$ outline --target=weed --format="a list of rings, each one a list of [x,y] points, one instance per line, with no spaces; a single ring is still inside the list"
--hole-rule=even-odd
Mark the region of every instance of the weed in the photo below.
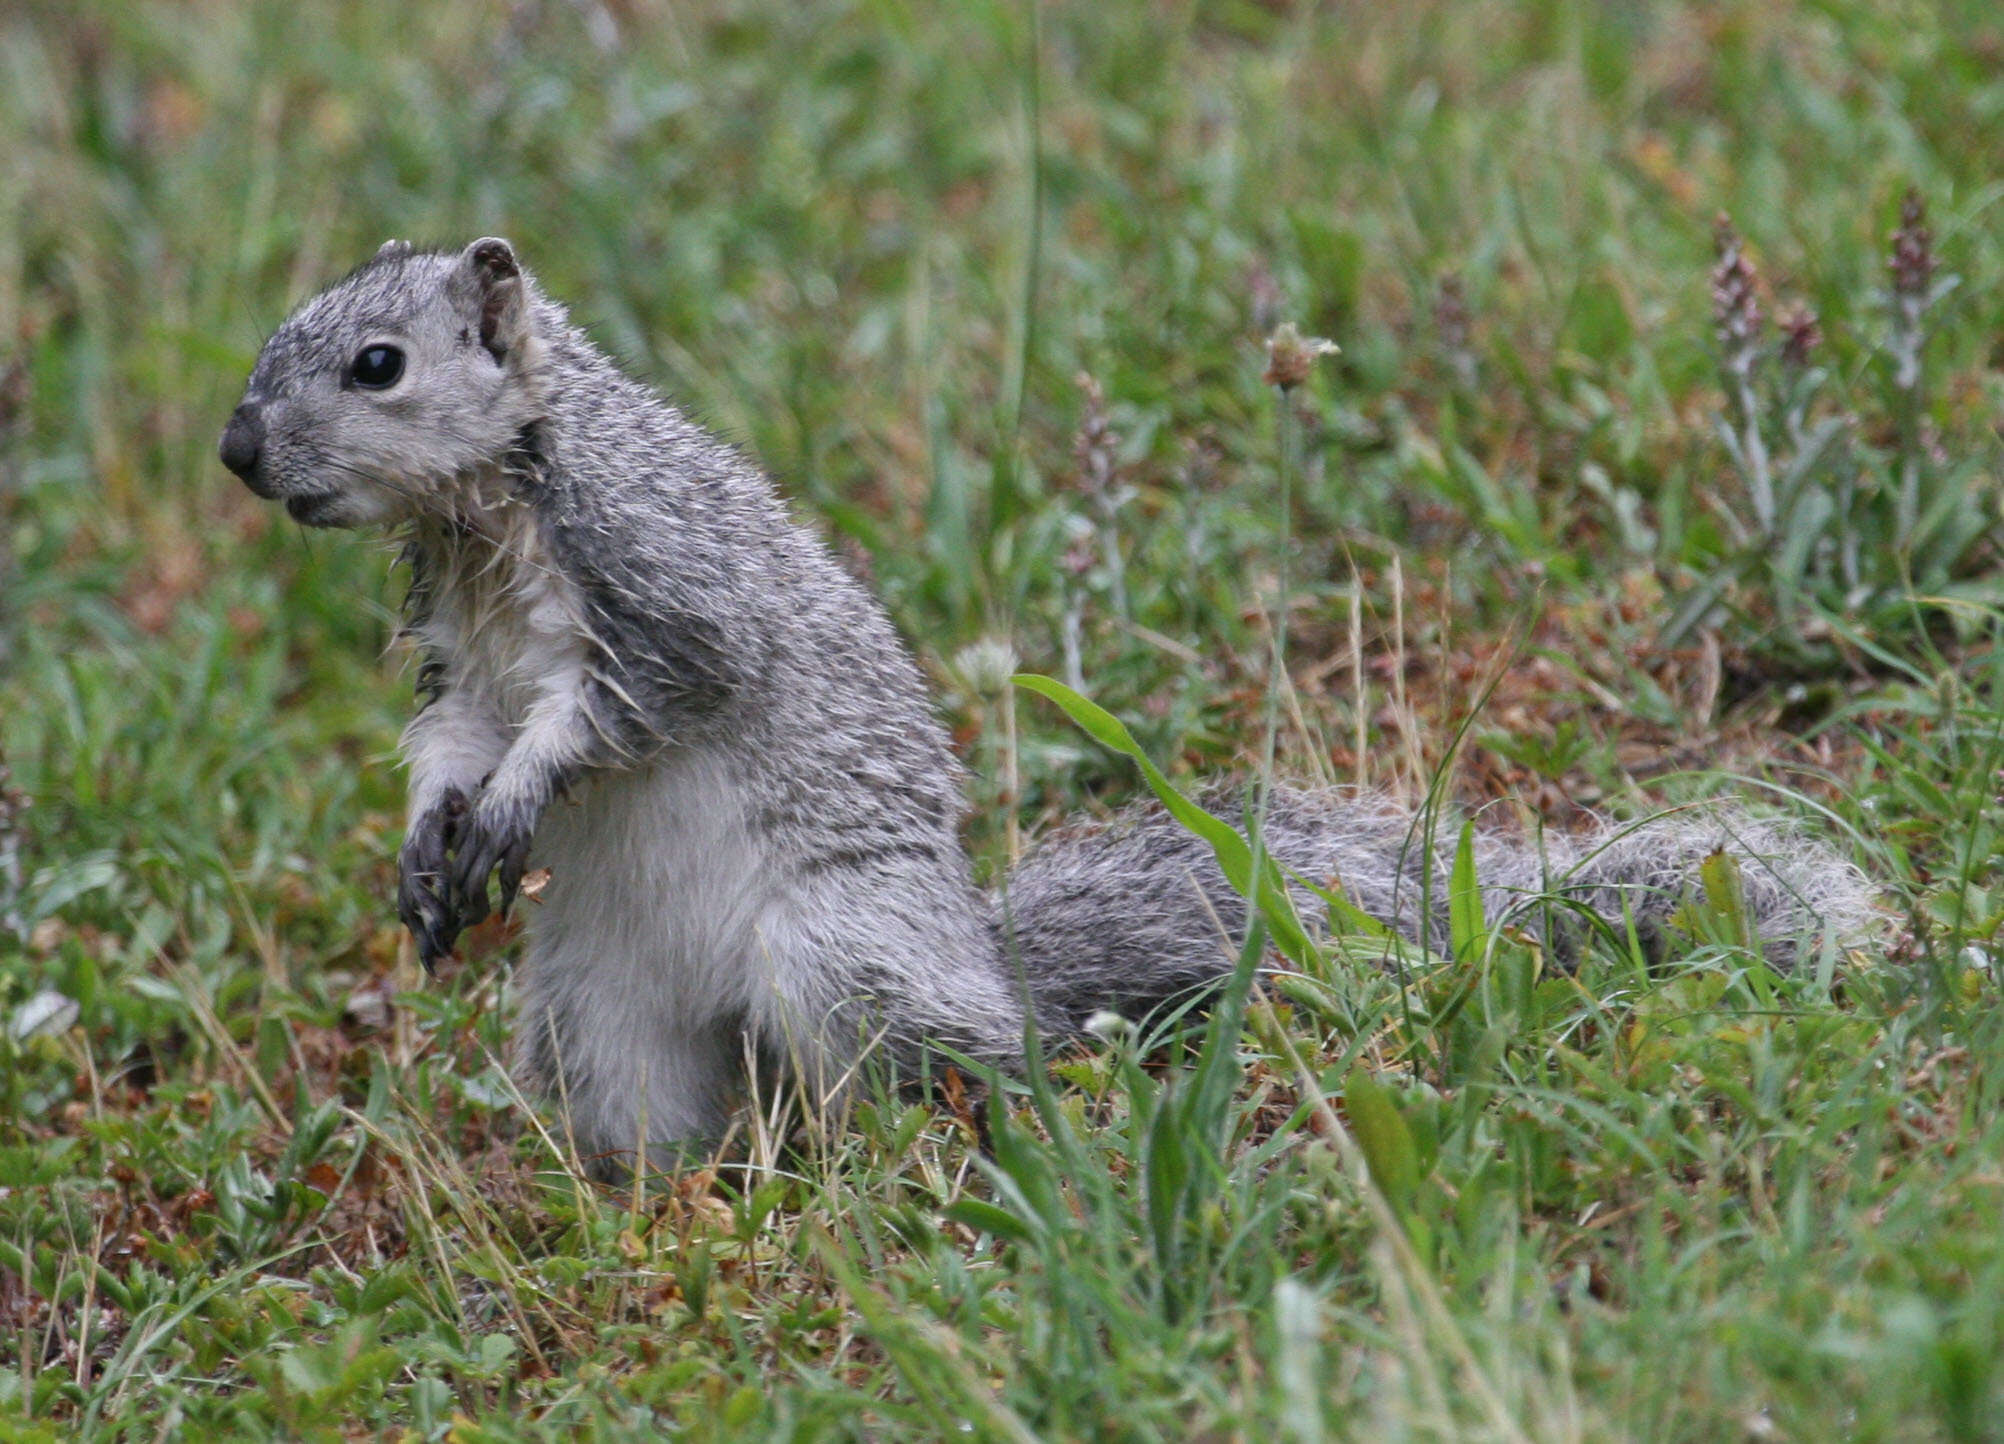
[[[1725,512],[1734,542],[1708,578],[1690,588],[1664,627],[1664,641],[1675,644],[1714,613],[1737,583],[1752,582],[1752,595],[1730,607],[1750,642],[1801,666],[1828,671],[1827,639],[1872,638],[1904,647],[1927,644],[1934,623],[1960,623],[2000,600],[1988,572],[1999,518],[1992,446],[1954,461],[1941,446],[1927,408],[1926,345],[1961,278],[1941,273],[1918,191],[1907,191],[1886,263],[1889,285],[1880,294],[1883,420],[1827,407],[1834,380],[1815,355],[1821,332],[1814,312],[1798,301],[1785,313],[1778,342],[1769,343],[1757,295],[1757,277],[1739,235],[1722,215],[1714,228],[1717,257],[1712,280],[1715,332],[1729,406],[1718,435],[1743,485],[1745,515]]]

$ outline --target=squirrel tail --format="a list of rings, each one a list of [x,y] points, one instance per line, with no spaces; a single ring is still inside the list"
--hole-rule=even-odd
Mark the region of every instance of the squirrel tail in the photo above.
[[[1075,1034],[1101,1009],[1137,1018],[1217,983],[1232,967],[1246,924],[1246,903],[1225,881],[1207,844],[1157,808],[1147,806],[1095,827],[1068,830],[1044,842],[1020,864],[996,898],[997,926],[1007,957],[1022,968],[1040,1028],[1057,1037]],[[1679,910],[1704,891],[1701,868],[1717,852],[1734,859],[1740,914],[1752,939],[1777,969],[1817,955],[1827,936],[1841,946],[1865,937],[1878,914],[1872,889],[1858,868],[1793,826],[1711,806],[1526,842],[1477,829],[1473,855],[1489,922],[1507,921],[1543,938],[1563,966],[1576,955],[1589,911],[1623,934],[1631,921],[1646,950],[1658,955],[1671,943]],[[1459,836],[1459,823],[1442,817],[1432,830],[1432,848],[1417,814],[1381,796],[1350,791],[1275,788],[1264,829],[1267,849],[1287,872],[1331,889],[1409,938],[1446,946],[1449,874]],[[1326,915],[1323,903],[1298,886],[1294,898],[1305,922]],[[1220,817],[1240,816],[1237,795],[1205,799]]]

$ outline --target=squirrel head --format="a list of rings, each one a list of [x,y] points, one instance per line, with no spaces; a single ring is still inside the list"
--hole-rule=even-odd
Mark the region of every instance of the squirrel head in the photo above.
[[[353,273],[300,306],[266,342],[219,444],[221,460],[258,495],[281,501],[294,518],[308,525],[357,527],[402,521],[429,511],[449,511],[458,482],[503,466],[525,428],[542,418],[546,342],[537,312],[545,307],[507,241],[489,236],[455,252],[425,252],[392,240]]]

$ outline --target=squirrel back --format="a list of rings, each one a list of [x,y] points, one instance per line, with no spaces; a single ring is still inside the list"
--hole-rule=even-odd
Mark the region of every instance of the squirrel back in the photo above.
[[[526,1071],[565,1106],[580,1149],[594,1160],[719,1134],[746,1071],[784,1075],[822,1099],[841,1091],[868,1050],[920,1068],[940,1044],[1000,1066],[1020,1065],[1025,996],[1048,1034],[1071,1035],[1102,1008],[1141,1014],[1228,973],[1246,914],[1199,840],[1150,810],[1049,840],[990,899],[978,892],[961,838],[962,771],[914,661],[881,607],[787,511],[761,472],[613,365],[535,284],[505,241],[487,237],[459,251],[423,252],[397,242],[302,307],[266,342],[221,443],[224,464],[307,526],[382,527],[403,537],[421,706],[402,738],[411,791],[397,905],[428,967],[498,902],[507,909],[531,860],[553,874],[529,921],[519,1033]],[[1737,855],[1756,936],[1779,965],[1826,926],[1847,938],[1869,913],[1869,891],[1849,864],[1781,829],[1719,812],[1523,848],[1484,833],[1477,861],[1493,915],[1530,894],[1560,894],[1658,935],[1716,846]],[[1380,799],[1335,792],[1280,791],[1265,836],[1278,861],[1414,937],[1440,938],[1447,862],[1416,842],[1412,815]]]

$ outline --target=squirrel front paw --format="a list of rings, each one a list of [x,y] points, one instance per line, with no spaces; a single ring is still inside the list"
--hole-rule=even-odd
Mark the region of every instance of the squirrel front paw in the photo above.
[[[470,927],[485,919],[490,911],[487,883],[491,874],[497,877],[500,887],[500,911],[505,915],[513,907],[525,870],[537,815],[534,808],[489,792],[483,795],[469,813],[457,837],[457,849],[452,864],[449,900],[462,926]]]
[[[449,954],[463,926],[451,887],[451,855],[459,843],[468,811],[468,797],[456,788],[446,788],[439,799],[413,819],[399,854],[398,912],[401,920],[411,933],[427,973],[433,972],[437,961]]]

